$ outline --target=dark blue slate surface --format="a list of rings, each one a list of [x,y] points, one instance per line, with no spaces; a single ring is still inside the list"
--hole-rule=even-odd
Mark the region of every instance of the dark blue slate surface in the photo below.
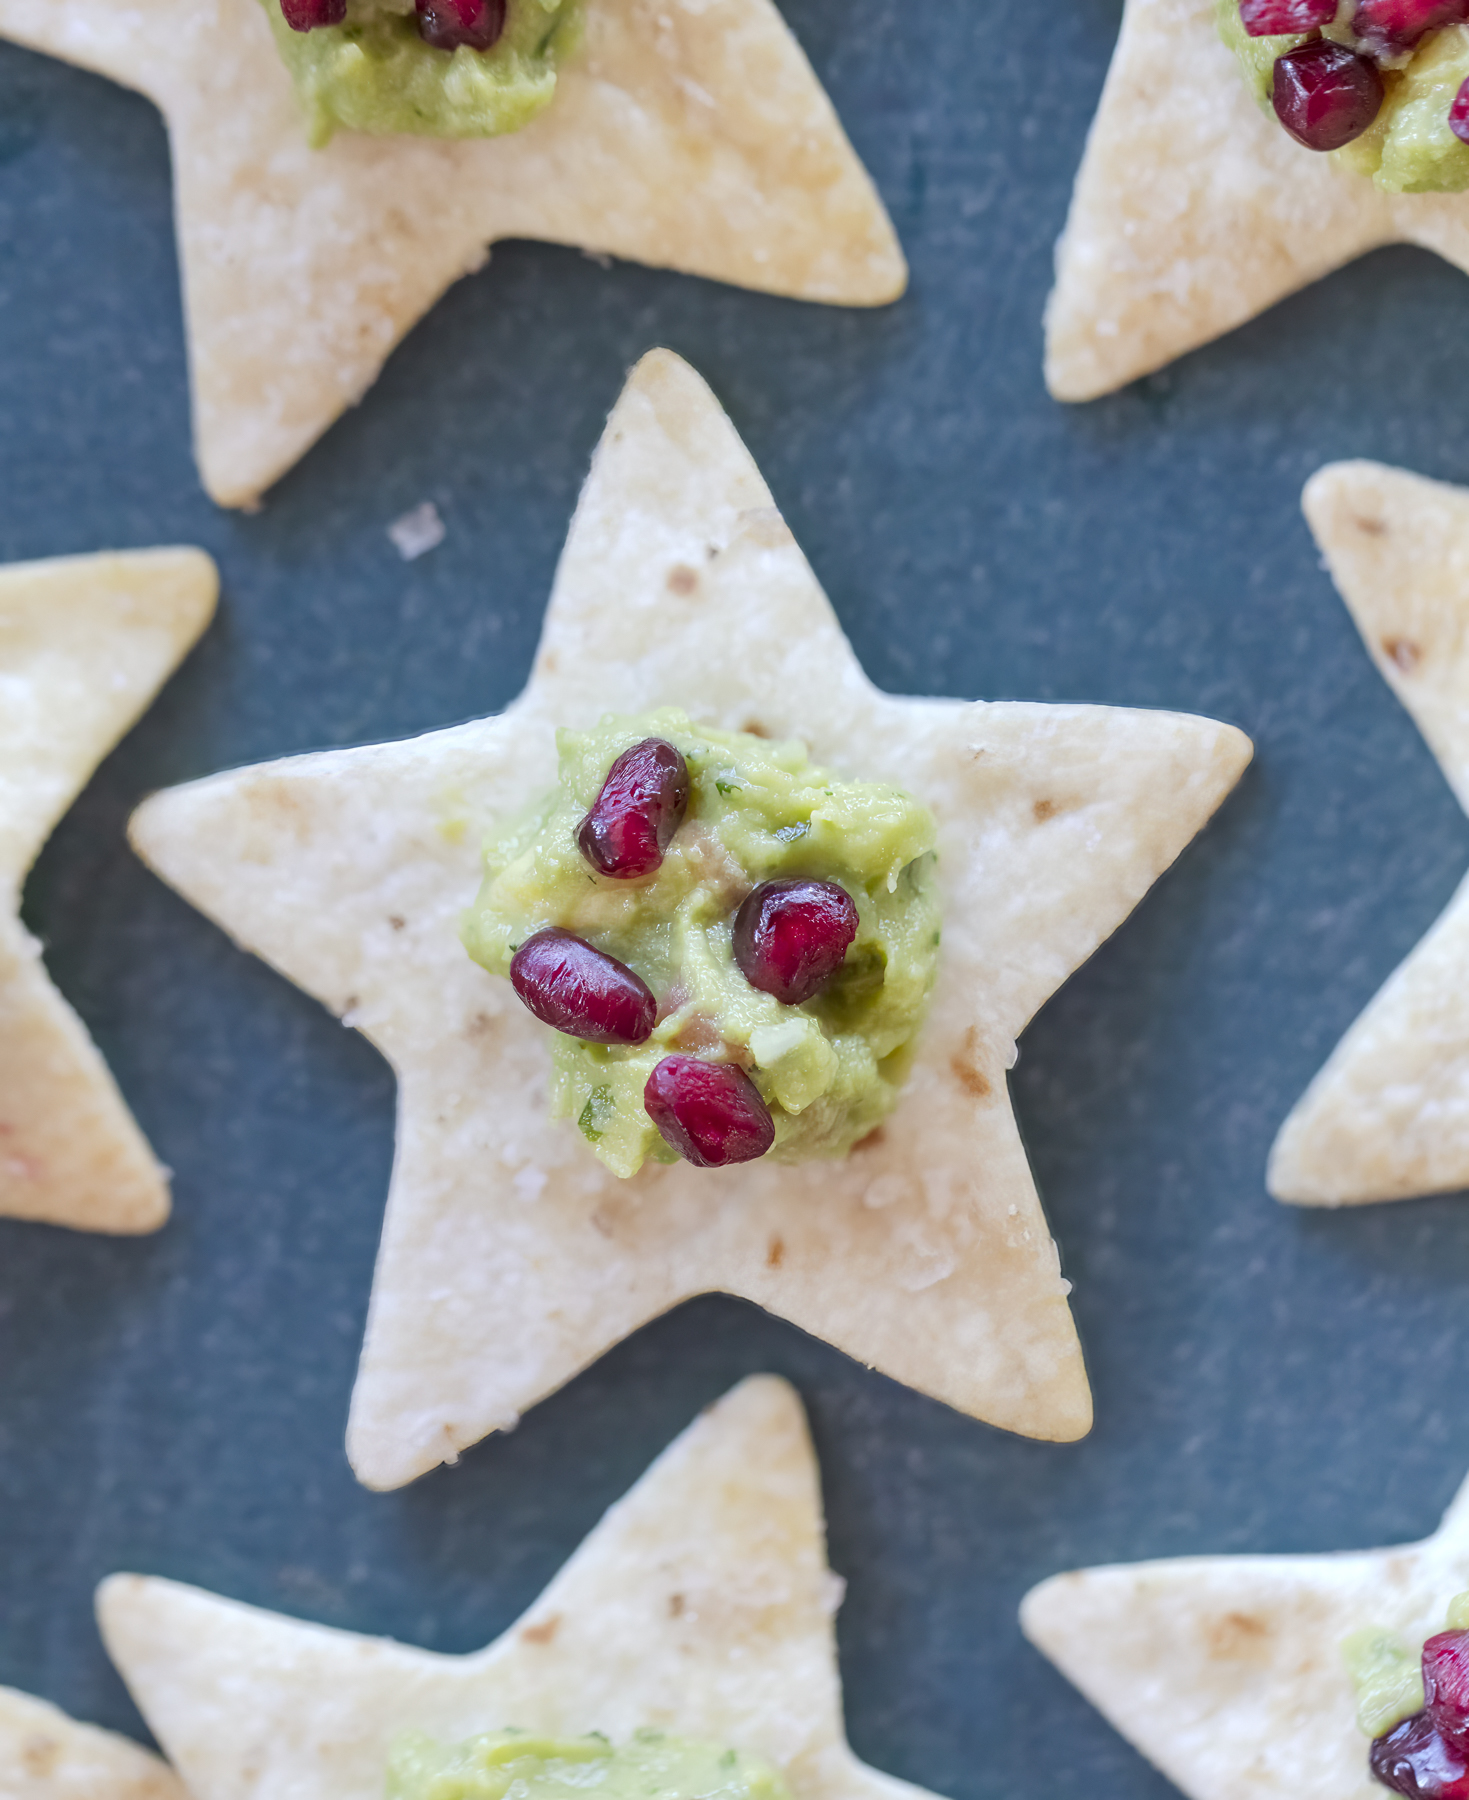
[[[1260,1181],[1274,1129],[1333,1041],[1445,902],[1469,858],[1469,829],[1412,727],[1368,665],[1298,516],[1299,486],[1322,460],[1362,453],[1469,482],[1469,416],[1461,393],[1469,282],[1423,252],[1381,252],[1124,395],[1075,411],[1050,404],[1039,380],[1039,323],[1053,241],[1118,21],[1116,0],[1067,0],[1040,41],[999,1],[787,0],[787,9],[889,202],[915,270],[910,298],[876,315],[807,308],[534,245],[508,245],[418,328],[372,393],[250,518],[219,514],[199,494],[190,460],[165,134],[147,103],[76,71],[0,47],[0,558],[184,539],[209,546],[224,569],[223,612],[199,650],[59,830],[27,888],[26,914],[176,1180],[176,1221],[158,1238],[123,1244],[0,1222],[0,1680],[48,1695],[83,1716],[142,1731],[91,1625],[91,1585],[117,1566],[166,1573],[301,1615],[462,1651],[498,1632],[694,1409],[749,1370],[787,1371],[809,1401],[827,1480],[833,1562],[852,1579],[840,1629],[851,1735],[861,1755],[959,1800],[1002,1800],[1040,1789],[1110,1800],[1170,1792],[1018,1637],[1014,1605],[1031,1580],[1073,1563],[1195,1550],[1333,1549],[1425,1533],[1469,1464],[1462,1328],[1469,1208],[1453,1198],[1324,1216],[1276,1207]],[[921,1400],[738,1302],[701,1300],[641,1333],[500,1439],[402,1493],[375,1497],[353,1484],[340,1445],[391,1153],[393,1080],[372,1049],[218,935],[130,859],[122,823],[145,790],[242,760],[417,731],[499,706],[519,689],[585,462],[627,365],[654,343],[687,354],[727,402],[876,681],[909,692],[1091,700],[1211,711],[1253,733],[1259,760],[1211,830],[1026,1034],[1014,1094],[1074,1294],[1097,1396],[1097,1431],[1073,1448],[1019,1442]],[[450,526],[444,547],[406,568],[383,536],[387,521],[430,496]]]

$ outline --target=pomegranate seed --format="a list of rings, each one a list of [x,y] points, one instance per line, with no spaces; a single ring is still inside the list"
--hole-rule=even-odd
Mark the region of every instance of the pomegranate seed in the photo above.
[[[1469,1769],[1462,1755],[1436,1730],[1425,1710],[1410,1717],[1373,1742],[1369,1755],[1369,1769],[1376,1780],[1409,1800],[1469,1800]]]
[[[774,1140],[774,1120],[751,1079],[734,1065],[707,1062],[691,1056],[675,1055],[664,1058],[653,1070],[644,1088],[644,1107],[665,1141],[687,1161],[698,1167],[718,1167],[753,1160],[767,1153]]]
[[[419,36],[432,47],[452,51],[462,46],[477,51],[485,51],[493,47],[503,32],[506,14],[506,0],[416,0]]]
[[[1315,31],[1334,20],[1337,9],[1337,0],[1240,0],[1240,16],[1246,33],[1251,36],[1291,34]]]
[[[1422,1647],[1422,1668],[1427,1714],[1434,1727],[1460,1751],[1469,1750],[1469,1631],[1448,1630],[1429,1638]]]
[[[633,1045],[645,1041],[654,1029],[657,1001],[645,983],[627,966],[565,930],[549,927],[524,940],[512,958],[508,974],[519,998],[540,1021],[567,1035],[596,1043]]]
[[[1469,4],[1464,0],[1360,0],[1352,19],[1352,31],[1370,54],[1392,56],[1413,48],[1427,32],[1469,18]]]
[[[1460,86],[1448,116],[1448,122],[1452,133],[1462,141],[1469,143],[1469,79]]]
[[[748,895],[737,912],[733,929],[733,952],[736,963],[750,984],[787,1005],[798,1005],[812,998],[836,972],[855,936],[859,919],[855,903],[842,887],[827,881],[787,879],[764,882]]]
[[[612,764],[597,800],[577,829],[577,843],[583,855],[601,874],[618,879],[631,879],[655,872],[661,865],[666,848],[685,816],[691,787],[685,759],[672,743],[651,737],[624,751]]]
[[[1279,57],[1274,63],[1273,104],[1278,119],[1287,132],[1307,149],[1330,152],[1352,141],[1369,128],[1381,107],[1384,90],[1381,76],[1372,61],[1328,40],[1317,40]]]
[[[299,32],[305,32],[321,27],[339,25],[345,21],[348,0],[280,0],[281,12],[289,28]]]

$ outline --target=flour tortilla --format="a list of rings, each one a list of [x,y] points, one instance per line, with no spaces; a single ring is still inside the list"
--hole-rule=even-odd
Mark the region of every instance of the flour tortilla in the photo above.
[[[509,1726],[560,1736],[600,1730],[618,1743],[646,1725],[767,1758],[787,1776],[796,1800],[927,1800],[924,1791],[862,1765],[845,1742],[832,1620],[843,1588],[826,1564],[817,1470],[799,1403],[785,1382],[759,1376],[743,1383],[689,1427],[606,1516],[524,1616],[484,1651],[455,1657],[293,1621],[168,1581],[117,1575],[99,1590],[99,1615],[108,1647],[140,1707],[197,1800],[358,1800],[381,1794],[388,1751],[398,1734],[417,1729],[446,1742]]]
[[[1079,402],[1110,392],[1253,318],[1287,295],[1381,244],[1417,243],[1469,271],[1469,194],[1391,195],[1299,145],[1258,108],[1213,25],[1212,0],[1127,0],[1119,41],[1088,142],[1057,254],[1057,276],[1046,318],[1046,380],[1055,398]]]
[[[1066,1440],[1088,1429],[1091,1403],[1057,1260],[1019,1138],[1005,1082],[1017,1034],[1043,1000],[1116,927],[1219,804],[1249,758],[1244,736],[1205,719],[1107,708],[891,699],[869,684],[755,466],[707,387],[679,358],[657,351],[636,368],[606,430],[566,543],[530,687],[502,716],[403,743],[294,759],[235,772],[153,797],[134,818],[138,853],[231,934],[373,1038],[400,1076],[397,1155],[348,1442],[355,1469],[370,1486],[397,1486],[513,1419],[641,1323],[704,1290],[740,1293],[901,1380],[1014,1431]],[[484,837],[555,781],[554,728],[671,703],[712,725],[804,738],[819,765],[907,787],[935,811],[946,920],[936,996],[905,1097],[878,1137],[843,1162],[706,1170],[652,1165],[624,1183],[596,1163],[572,1124],[547,1120],[548,1044],[509,987],[467,960],[456,927],[477,888]]]
[[[144,1232],[161,1226],[169,1210],[167,1183],[81,1022],[52,985],[41,961],[41,948],[18,919],[23,880],[49,834],[105,756],[138,718],[211,617],[218,585],[214,566],[201,551],[168,549],[65,559],[0,568],[0,1214],[107,1232]]]
[[[907,269],[890,222],[811,68],[771,0],[586,0],[583,43],[563,68],[551,108],[524,130],[499,139],[462,142],[340,133],[324,151],[308,149],[297,103],[259,0],[0,0],[0,35],[104,74],[151,97],[169,122],[193,385],[196,450],[205,487],[222,505],[250,505],[372,384],[393,347],[454,281],[484,263],[487,245],[509,236],[542,239],[807,300],[866,307],[898,298]]]
[[[76,1722],[50,1704],[10,1689],[0,1688],[0,1800],[188,1800],[182,1786],[165,1764],[124,1737]]]
[[[1382,1800],[1384,1790],[1367,1775],[1367,1741],[1356,1727],[1353,1689],[1339,1650],[1342,1638],[1354,1630],[1378,1625],[1416,1643],[1442,1628],[1448,1601],[1469,1586],[1469,1493],[1462,1489],[1435,1536],[1417,1545],[1370,1552],[1312,1556],[1218,1556],[1092,1569],[1053,1577],[1026,1596],[1020,1616],[1025,1633],[1136,1748],[1193,1800]]]
[[[1437,922],[1359,1016],[1285,1122],[1272,1150],[1267,1180],[1275,1197],[1300,1204],[1331,1205],[1404,1198],[1469,1186],[1469,888],[1462,885]],[[1358,461],[1323,468],[1308,484],[1303,502],[1312,530],[1374,662],[1422,732],[1462,805],[1469,807],[1469,492],[1378,465]]]

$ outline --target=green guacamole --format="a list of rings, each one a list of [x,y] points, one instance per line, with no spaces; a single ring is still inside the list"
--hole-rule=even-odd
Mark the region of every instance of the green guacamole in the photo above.
[[[634,1175],[647,1157],[676,1160],[643,1108],[643,1090],[653,1068],[670,1053],[692,1054],[745,1067],[774,1114],[776,1159],[840,1158],[881,1122],[895,1104],[933,985],[940,933],[932,815],[897,787],[839,779],[811,764],[804,745],[696,726],[681,711],[665,710],[634,717],[608,717],[592,732],[558,732],[559,784],[529,815],[487,846],[484,884],[462,927],[467,952],[490,972],[505,976],[517,946],[540,928],[561,926],[629,966],[657,996],[661,1020],[646,1043],[608,1047],[553,1033],[552,1113],[575,1121],[599,1160],[620,1177]],[[857,904],[859,927],[841,967],[814,1000],[792,1007],[751,986],[733,960],[732,927],[738,905],[756,884],[782,876],[838,882]],[[667,739],[686,757],[690,778],[689,808],[656,874],[629,882],[596,874],[579,851],[574,835],[619,754],[649,736]]]
[[[576,30],[576,0],[508,0],[505,30],[491,49],[482,52],[463,47],[450,52],[425,44],[416,30],[414,0],[350,0],[345,23],[297,32],[286,23],[277,0],[262,0],[281,56],[291,76],[306,117],[309,140],[315,148],[324,145],[338,128],[378,135],[405,133],[450,138],[491,137],[522,128],[552,101],[559,57],[571,49]]]
[[[1373,1626],[1354,1632],[1341,1642],[1341,1652],[1354,1686],[1358,1726],[1367,1737],[1377,1739],[1424,1708],[1425,1696],[1421,1667],[1421,1644],[1413,1648],[1399,1634]],[[1446,1630],[1469,1630],[1469,1593],[1461,1593],[1448,1604]]]
[[[583,1794],[606,1800],[790,1800],[781,1777],[766,1764],[732,1751],[647,1730],[637,1732],[631,1742],[618,1748],[599,1735],[563,1740],[513,1732],[490,1733],[448,1746],[418,1733],[399,1740],[390,1755],[386,1788],[387,1800],[502,1800],[513,1791],[513,1800],[575,1800]]]
[[[1455,192],[1469,188],[1469,147],[1455,136],[1448,125],[1449,110],[1463,81],[1469,77],[1469,27],[1454,25],[1429,34],[1411,54],[1379,67],[1386,93],[1375,123],[1360,137],[1329,155],[1331,161],[1357,174],[1371,177],[1378,187],[1392,193]],[[1235,55],[1248,86],[1264,110],[1270,113],[1275,58],[1308,41],[1301,35],[1250,38],[1240,19],[1238,0],[1215,0],[1215,20],[1220,37]],[[1356,47],[1349,25],[1355,0],[1347,0],[1323,36]]]

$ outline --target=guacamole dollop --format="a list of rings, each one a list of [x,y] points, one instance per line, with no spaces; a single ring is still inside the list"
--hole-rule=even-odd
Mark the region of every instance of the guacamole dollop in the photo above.
[[[1425,1708],[1425,1692],[1421,1662],[1422,1645],[1412,1646],[1397,1633],[1373,1626],[1351,1633],[1339,1646],[1355,1692],[1358,1728],[1369,1738],[1378,1739]],[[1446,1630],[1457,1631],[1469,1630],[1469,1591],[1453,1597],[1447,1609]]]
[[[646,1042],[614,1046],[553,1034],[552,1115],[574,1120],[599,1160],[620,1177],[632,1176],[647,1158],[676,1161],[643,1105],[647,1079],[663,1058],[676,1054],[735,1064],[747,1072],[773,1115],[777,1160],[841,1157],[881,1122],[896,1102],[932,989],[941,933],[931,813],[893,785],[841,780],[811,763],[804,745],[701,726],[672,709],[605,719],[591,732],[559,731],[558,787],[486,848],[484,883],[461,928],[468,954],[493,974],[508,975],[512,957],[529,936],[552,926],[572,933],[633,970],[658,999],[657,1023]],[[856,905],[858,928],[843,960],[823,989],[803,1005],[788,1005],[751,985],[734,960],[733,923],[740,904],[759,883],[792,876],[837,883]],[[689,806],[655,873],[633,880],[607,878],[593,870],[577,845],[577,830],[621,753],[654,736],[673,744],[688,764]]]
[[[1469,188],[1469,147],[1450,130],[1449,117],[1456,95],[1469,74],[1469,27],[1457,23],[1427,34],[1412,51],[1389,59],[1376,57],[1385,95],[1373,125],[1351,142],[1327,153],[1332,163],[1373,180],[1379,188],[1395,193],[1456,192]],[[1250,37],[1242,22],[1238,0],[1215,0],[1215,21],[1220,37],[1233,53],[1248,87],[1264,111],[1271,113],[1274,66],[1277,58],[1307,43],[1315,34]],[[1334,21],[1319,35],[1359,51],[1366,49],[1351,28],[1357,0],[1344,0]]]
[[[338,128],[370,134],[412,134],[454,138],[497,136],[521,128],[549,105],[556,87],[558,59],[572,47],[576,29],[576,0],[508,0],[504,30],[491,49],[480,52],[463,46],[451,52],[427,44],[417,33],[414,0],[350,0],[344,23],[301,32],[290,29],[276,0],[262,0],[281,56],[289,72],[305,115],[309,141],[320,148]]]
[[[772,1767],[735,1751],[647,1730],[636,1733],[630,1743],[617,1748],[599,1734],[567,1740],[513,1732],[488,1733],[457,1744],[443,1744],[418,1733],[400,1739],[391,1752],[386,1783],[386,1800],[502,1800],[514,1789],[514,1800],[572,1800],[587,1794],[598,1800],[790,1800],[786,1786]]]

